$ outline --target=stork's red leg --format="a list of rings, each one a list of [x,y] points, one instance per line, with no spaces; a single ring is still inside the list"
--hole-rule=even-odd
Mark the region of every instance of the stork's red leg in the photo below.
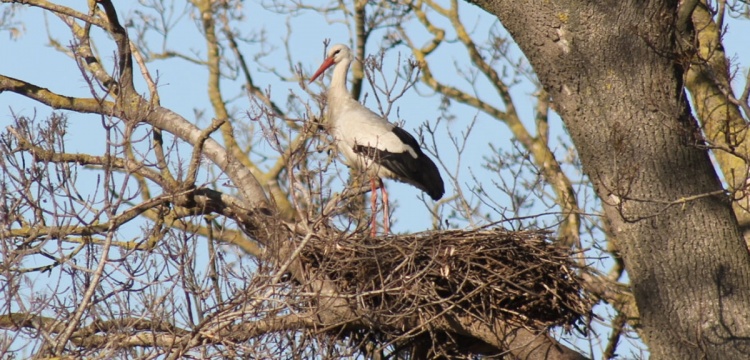
[[[375,179],[371,177],[371,237],[375,237],[377,229],[377,222],[376,218],[377,210],[376,206],[377,196],[377,189]]]
[[[381,182],[380,187],[382,195],[383,206],[384,218],[383,223],[385,236],[389,234],[389,204],[388,195],[383,182]]]

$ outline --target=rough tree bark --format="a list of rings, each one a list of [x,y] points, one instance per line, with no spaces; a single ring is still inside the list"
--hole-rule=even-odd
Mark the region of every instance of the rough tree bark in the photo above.
[[[584,169],[604,202],[605,215],[610,222],[624,258],[641,317],[639,332],[649,348],[653,359],[737,359],[750,357],[750,258],[739,232],[737,221],[700,138],[701,131],[690,112],[683,86],[683,76],[675,26],[679,1],[525,1],[479,0],[474,3],[496,16],[509,31],[528,58],[563,119],[579,152]]]

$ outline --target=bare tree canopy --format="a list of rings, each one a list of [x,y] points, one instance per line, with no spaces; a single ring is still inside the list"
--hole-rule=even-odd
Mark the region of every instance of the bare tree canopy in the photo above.
[[[749,146],[746,134],[750,108],[750,57],[727,45],[737,26],[747,26],[750,8],[745,1],[434,1],[240,1],[178,0],[58,2],[2,0],[0,11],[3,57],[0,69],[0,240],[0,353],[3,358],[316,358],[421,359],[436,358],[585,359],[589,358],[750,359]],[[326,92],[331,76],[309,81],[333,42],[345,42],[354,55],[347,85],[353,99],[397,125],[395,137],[421,148],[442,175],[440,197],[387,179],[394,234],[380,234],[371,214],[389,207],[372,207],[378,169],[348,168],[338,151]]]

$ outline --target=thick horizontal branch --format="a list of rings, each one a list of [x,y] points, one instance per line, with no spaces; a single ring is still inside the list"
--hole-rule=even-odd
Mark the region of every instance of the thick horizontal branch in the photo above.
[[[66,325],[57,319],[49,317],[45,317],[33,314],[25,313],[12,313],[7,315],[0,315],[0,328],[8,330],[18,330],[22,328],[37,330],[44,330],[51,333],[58,333],[64,331]]]
[[[114,349],[123,349],[135,347],[157,347],[170,348],[179,347],[188,348],[200,345],[223,343],[227,341],[236,342],[244,342],[271,333],[310,329],[314,329],[318,324],[313,321],[314,317],[292,314],[254,321],[244,321],[240,325],[226,326],[219,324],[211,324],[195,331],[187,331],[161,320],[155,321],[137,318],[96,321],[72,333],[70,341],[77,346],[89,349],[109,348]],[[43,330],[52,334],[59,334],[65,329],[65,323],[54,318],[25,313],[13,313],[0,316],[0,328],[15,331],[20,329]]]
[[[108,101],[90,98],[82,98],[70,97],[57,94],[47,89],[27,82],[2,75],[0,75],[0,93],[6,91],[10,91],[32,99],[56,109],[62,109],[85,113],[94,113],[106,115],[112,114],[115,106],[114,103]]]

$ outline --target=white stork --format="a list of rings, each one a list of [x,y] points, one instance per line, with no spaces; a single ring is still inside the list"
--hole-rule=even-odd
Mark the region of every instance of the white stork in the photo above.
[[[331,47],[324,62],[311,78],[310,84],[330,67],[336,63],[327,93],[327,107],[326,114],[329,130],[339,150],[344,156],[349,167],[365,171],[369,175],[372,188],[371,197],[372,214],[371,227],[371,236],[375,236],[377,223],[375,218],[377,197],[376,182],[379,183],[384,203],[384,233],[389,234],[388,205],[388,194],[380,178],[388,178],[410,184],[424,191],[434,200],[440,199],[444,193],[444,184],[438,169],[431,159],[423,153],[417,140],[405,130],[394,125],[362,105],[352,97],[346,86],[346,77],[353,57],[349,48],[341,43]]]

